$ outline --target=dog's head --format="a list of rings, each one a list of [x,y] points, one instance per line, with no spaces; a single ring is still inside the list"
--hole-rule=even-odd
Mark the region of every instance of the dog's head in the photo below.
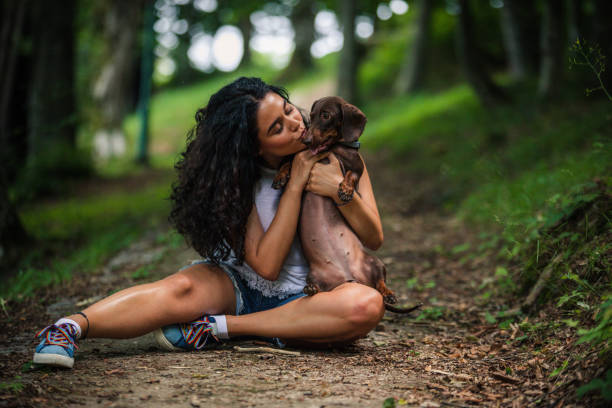
[[[338,141],[353,142],[358,140],[364,129],[367,120],[363,112],[353,105],[349,104],[342,98],[335,96],[330,96],[316,100],[312,106],[310,116],[310,127],[304,138],[303,143],[309,146],[313,153],[318,153],[327,149]]]

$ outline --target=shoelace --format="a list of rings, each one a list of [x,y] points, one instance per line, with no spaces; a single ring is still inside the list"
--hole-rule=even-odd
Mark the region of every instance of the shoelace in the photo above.
[[[198,350],[202,349],[207,344],[210,337],[214,338],[217,343],[220,340],[214,335],[211,323],[206,316],[201,318],[187,324],[180,324],[181,330],[186,342]]]
[[[72,325],[66,324],[62,324],[58,326],[54,324],[41,330],[36,336],[37,338],[46,335],[45,341],[47,345],[53,345],[68,348],[70,344],[77,349],[79,348],[73,340],[76,330]]]

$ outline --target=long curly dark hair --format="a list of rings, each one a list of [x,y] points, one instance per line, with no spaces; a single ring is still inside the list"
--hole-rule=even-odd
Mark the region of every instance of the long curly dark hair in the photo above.
[[[269,85],[258,78],[241,77],[212,95],[206,107],[198,110],[195,117],[197,123],[188,135],[186,149],[175,166],[179,179],[173,184],[171,193],[172,207],[169,220],[199,254],[215,263],[227,260],[232,250],[240,264],[244,261],[244,242],[247,220],[254,202],[255,186],[261,175],[259,167],[262,163],[258,155],[259,148],[257,120],[256,116],[260,102],[269,92],[274,92],[288,100],[288,94],[284,88]]]

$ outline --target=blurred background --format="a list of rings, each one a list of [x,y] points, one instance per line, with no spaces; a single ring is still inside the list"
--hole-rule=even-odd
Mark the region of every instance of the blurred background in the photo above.
[[[4,0],[1,7],[0,68],[0,258],[4,283],[3,296],[27,296],[39,288],[68,280],[73,273],[96,270],[107,258],[152,229],[162,229],[156,239],[169,247],[183,243],[166,227],[169,189],[174,177],[172,169],[198,108],[204,106],[212,93],[239,76],[257,76],[287,88],[296,104],[308,109],[314,99],[335,93],[360,106],[369,119],[362,141],[367,156],[382,157],[396,184],[416,192],[398,205],[405,216],[420,210],[438,210],[456,214],[484,229],[483,240],[510,259],[532,243],[542,225],[556,221],[586,198],[577,199],[576,192],[610,181],[611,69],[604,69],[612,55],[612,2],[605,0],[456,0],[327,1],[107,0]]]

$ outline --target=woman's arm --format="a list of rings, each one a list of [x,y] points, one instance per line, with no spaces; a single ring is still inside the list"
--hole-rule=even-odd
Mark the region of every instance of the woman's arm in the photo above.
[[[281,268],[289,252],[296,233],[301,205],[302,193],[313,165],[319,160],[325,157],[330,153],[322,153],[314,156],[308,149],[297,154],[293,159],[290,179],[282,195],[275,215],[267,231],[264,230],[254,204],[249,216],[245,238],[245,262],[265,279],[272,280],[278,279]]]
[[[373,192],[370,178],[364,161],[364,170],[359,182],[358,190],[360,194],[354,194],[353,199],[347,204],[338,207],[341,213],[360,239],[364,246],[375,251],[382,245],[384,238],[380,217]],[[337,195],[338,187],[343,178],[339,163],[336,157],[332,154],[328,165],[317,163],[313,166],[306,189],[320,195],[330,197],[338,204],[343,204]]]

